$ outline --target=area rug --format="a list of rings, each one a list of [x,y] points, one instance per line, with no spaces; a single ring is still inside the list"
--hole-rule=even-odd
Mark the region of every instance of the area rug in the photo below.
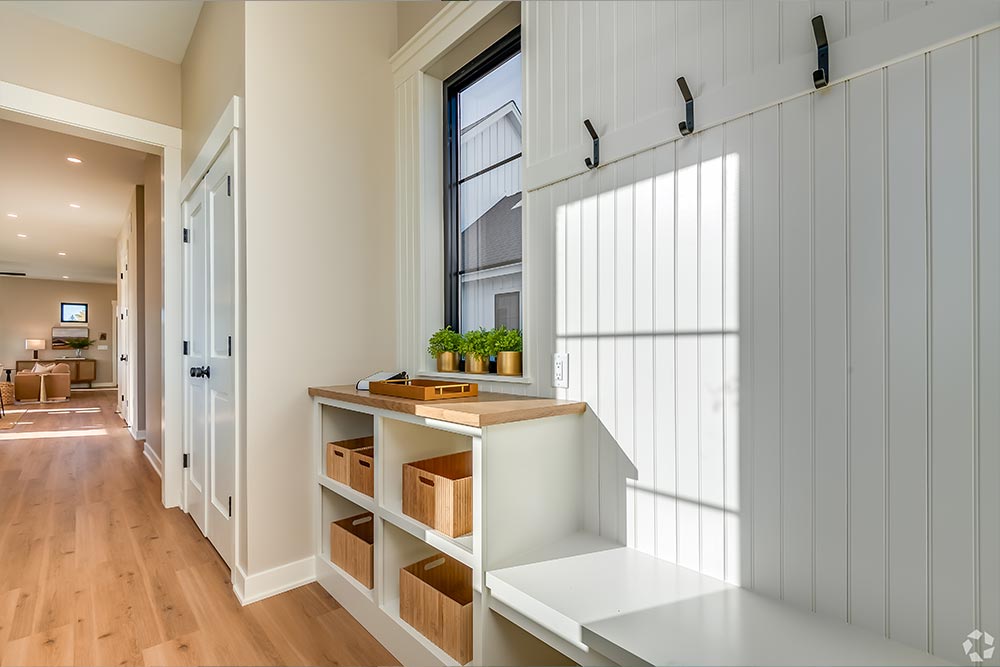
[[[27,408],[14,408],[9,406],[5,406],[5,416],[0,417],[0,430],[8,430],[15,427],[23,415],[27,412]]]

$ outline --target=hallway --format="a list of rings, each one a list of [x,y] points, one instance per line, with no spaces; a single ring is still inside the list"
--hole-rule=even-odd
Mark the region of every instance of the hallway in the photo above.
[[[32,405],[14,429],[0,432],[0,666],[14,665],[397,664],[396,660],[316,583],[242,608],[234,596],[226,567],[190,518],[177,509],[164,509],[160,502],[160,481],[114,412],[114,391],[79,393],[67,404]]]

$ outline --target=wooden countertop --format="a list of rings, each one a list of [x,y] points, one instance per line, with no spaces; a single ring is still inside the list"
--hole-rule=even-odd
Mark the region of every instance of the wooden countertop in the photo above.
[[[352,385],[339,386],[310,387],[308,392],[311,397],[320,397],[409,414],[420,417],[473,427],[480,427],[564,415],[584,413],[587,403],[497,393],[483,392],[474,398],[464,398],[422,401],[375,394],[358,390]]]

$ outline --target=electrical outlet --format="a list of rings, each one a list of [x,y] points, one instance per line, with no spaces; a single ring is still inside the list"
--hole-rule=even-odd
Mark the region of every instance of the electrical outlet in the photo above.
[[[553,379],[552,383],[555,388],[568,388],[568,366],[569,362],[567,353],[555,353],[553,360]]]

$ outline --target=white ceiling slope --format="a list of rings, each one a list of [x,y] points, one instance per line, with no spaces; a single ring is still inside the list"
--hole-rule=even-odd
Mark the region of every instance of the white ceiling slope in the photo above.
[[[145,153],[0,119],[0,271],[23,271],[31,278],[68,279],[85,282],[114,283],[116,271],[116,239],[125,221],[135,185],[143,182]],[[66,156],[77,156],[84,161],[78,165],[68,162]],[[80,208],[71,208],[70,203],[79,204]]]
[[[157,57],[178,64],[182,61],[203,4],[202,0],[54,0],[34,1],[26,0],[7,3],[38,16]]]

